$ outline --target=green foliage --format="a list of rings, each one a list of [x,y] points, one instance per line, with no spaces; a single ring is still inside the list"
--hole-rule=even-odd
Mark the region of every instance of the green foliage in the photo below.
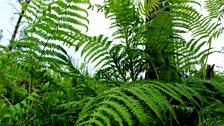
[[[28,4],[25,2],[21,2],[22,9],[26,12],[22,15],[24,18],[25,26],[20,33],[23,33],[18,40],[13,42],[13,51],[9,51],[7,47],[1,46],[0,55],[0,125],[100,125],[104,126],[131,125],[152,125],[156,126],[167,125],[184,125],[188,126],[199,125],[223,125],[224,115],[223,109],[224,99],[224,93],[223,76],[220,75],[214,78],[217,82],[210,80],[205,80],[196,78],[196,73],[201,74],[197,77],[205,76],[194,68],[196,64],[201,64],[205,66],[208,56],[214,52],[211,47],[212,40],[220,35],[223,31],[222,21],[223,17],[223,3],[219,0],[206,0],[206,7],[209,13],[207,17],[199,13],[192,5],[201,5],[194,0],[145,0],[144,5],[135,0],[106,0],[103,5],[90,5],[90,8],[96,8],[104,12],[106,18],[112,21],[111,27],[115,30],[111,38],[103,36],[105,35],[93,36],[85,35],[83,31],[88,30],[88,14],[84,4],[89,4],[88,0],[57,0],[51,1],[33,0]],[[82,56],[89,64],[94,65],[97,70],[94,74],[90,73],[87,64],[75,65],[67,51],[66,47],[75,47],[75,51],[80,51]],[[187,40],[180,36],[184,33],[191,33],[193,39]],[[187,74],[191,76],[187,79],[182,77],[181,74]],[[205,73],[204,68],[202,68],[202,73]],[[208,44],[208,48],[202,48]],[[158,79],[156,81],[147,79]]]
[[[186,86],[179,84],[168,84],[159,82],[151,81],[147,81],[141,82],[135,82],[122,87],[113,88],[109,90],[104,92],[96,97],[92,100],[85,106],[80,114],[76,125],[131,125],[136,125],[161,124],[165,124],[166,116],[168,112],[173,117],[170,117],[176,119],[176,117],[172,104],[170,104],[170,99],[176,100],[180,103],[184,104],[183,97],[187,98],[190,102],[195,102],[195,98],[200,98],[200,96],[194,91]]]
[[[221,0],[206,0],[205,2],[206,6],[205,7],[208,11],[209,12],[209,16],[212,18],[217,18],[220,22],[223,18],[224,14],[223,6],[224,8],[224,2]]]
[[[177,54],[176,55],[176,62],[178,66],[178,70],[184,72],[191,72],[192,67],[193,68],[192,64],[200,64],[204,63],[207,57],[211,54],[215,52],[216,51],[212,51],[212,48],[209,48],[202,50],[200,48],[206,45],[206,41],[200,43],[198,40],[193,40],[193,39],[188,42],[184,41],[185,40],[180,40],[179,44],[178,42],[175,50]],[[198,44],[199,43],[201,44]]]
[[[110,42],[106,36],[104,39],[103,35],[101,35],[97,37],[92,37],[92,38],[90,37],[88,41],[85,42],[81,41],[77,44],[77,51],[79,48],[80,47],[84,46],[81,52],[81,56],[83,56],[85,53],[84,59],[91,63],[92,63],[97,60],[99,60],[95,67],[96,67],[102,63],[106,58],[109,58],[110,54],[109,50],[111,42],[111,40]],[[101,60],[99,59],[102,58]]]
[[[28,25],[24,32],[25,32],[25,36],[20,39],[14,43],[14,46],[18,48],[22,51],[25,56],[21,59],[29,63],[33,65],[33,73],[38,66],[44,67],[43,66],[51,68],[54,70],[56,67],[54,66],[61,66],[64,70],[68,66],[72,66],[71,60],[66,50],[62,45],[69,47],[74,46],[76,42],[81,40],[84,36],[81,31],[83,27],[87,29],[88,20],[87,18],[88,12],[80,5],[89,3],[87,0],[65,1],[52,1],[32,0],[27,8],[25,15],[23,15],[28,23]],[[58,71],[58,69],[55,70]]]
[[[204,118],[203,124],[207,126],[213,126],[211,125],[222,126],[224,123],[224,115],[223,117],[224,113],[224,107],[223,102],[222,102],[218,100],[215,101],[211,102],[210,101],[210,105],[206,106],[204,110],[203,109],[203,113],[207,113],[205,114],[206,118],[205,120]]]
[[[205,7],[207,10],[209,14],[209,18],[212,19],[214,19],[217,24],[217,27],[215,32],[214,33],[214,38],[218,38],[224,31],[224,25],[223,27],[222,23],[224,20],[224,2],[221,0],[206,0],[205,3]]]
[[[214,37],[220,34],[218,28],[221,24],[213,23],[211,19],[202,15],[193,8],[191,4],[199,5],[199,3],[192,1],[182,1],[162,2],[155,1],[149,2],[143,6],[139,1],[137,4],[133,1],[121,1],[105,1],[105,5],[101,6],[97,5],[97,7],[105,12],[106,18],[112,20],[111,28],[115,29],[113,36],[113,40],[111,41],[101,35],[99,37],[95,37],[90,41],[86,41],[86,45],[83,42],[79,45],[84,45],[82,52],[87,60],[87,61],[92,62],[99,60],[95,65],[107,69],[108,72],[104,72],[107,76],[111,74],[119,79],[110,78],[111,81],[122,81],[126,82],[140,79],[140,75],[148,71],[150,75],[145,75],[145,78],[160,79],[172,81],[178,79],[178,72],[188,73],[196,64],[206,64],[208,56],[214,52],[211,47],[211,42]],[[184,40],[180,35],[184,33],[192,33],[192,39],[188,41]],[[210,44],[208,48],[202,49],[206,44]],[[141,14],[147,17],[145,24],[144,17]],[[175,76],[166,76],[171,74]]]
[[[204,103],[203,104],[201,108],[201,116],[203,119],[201,123],[206,126],[215,125],[219,126],[223,125],[223,121],[224,115],[223,117],[224,96],[224,85],[210,80],[196,79],[189,79],[187,82],[189,86],[201,95],[206,102]]]

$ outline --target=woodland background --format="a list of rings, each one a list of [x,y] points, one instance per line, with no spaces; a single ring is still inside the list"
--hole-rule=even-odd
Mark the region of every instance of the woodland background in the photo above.
[[[1,45],[0,58],[0,125],[99,125],[103,126],[138,125],[173,126],[177,125],[184,126],[197,126],[224,125],[224,78],[222,70],[214,71],[214,64],[208,64],[208,57],[212,54],[223,52],[212,49],[212,43],[223,35],[224,27],[224,0],[204,0],[204,7],[209,15],[202,15],[194,6],[202,7],[200,1],[194,0],[146,0],[142,2],[135,0],[105,0],[103,4],[94,4],[87,0],[17,0],[22,9],[19,14],[9,45]],[[112,36],[102,35],[88,35],[89,23],[89,9],[104,13],[106,19],[110,21],[110,26],[113,30]],[[73,58],[79,55],[70,55],[68,48],[73,48],[84,59],[83,64]],[[94,71],[89,71],[89,65],[95,67]],[[186,39],[181,34],[192,35]],[[200,65],[200,69],[195,68]]]

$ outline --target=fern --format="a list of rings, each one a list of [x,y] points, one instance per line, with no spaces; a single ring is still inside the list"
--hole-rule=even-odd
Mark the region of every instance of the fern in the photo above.
[[[202,123],[204,125],[223,125],[223,115],[224,97],[224,87],[222,84],[215,82],[211,80],[204,80],[196,78],[197,79],[191,79],[187,80],[187,85],[189,85],[189,86],[200,94],[206,102],[202,103],[205,104],[201,107],[200,111],[201,109]]]
[[[33,71],[41,65],[49,66],[47,67],[51,68],[55,68],[54,65],[58,65],[65,69],[68,66],[72,66],[70,57],[67,53],[66,49],[64,49],[63,45],[68,47],[75,46],[76,42],[81,40],[85,36],[81,32],[81,28],[87,28],[88,21],[87,17],[88,13],[81,5],[84,4],[88,4],[88,0],[84,0],[68,1],[70,0],[62,1],[52,1],[32,0],[27,8],[25,15],[23,15],[28,23],[29,24],[25,30],[26,35],[13,44],[14,46],[20,49],[23,53],[25,57],[23,60],[33,65]]]
[[[168,8],[170,9],[170,12],[164,11],[160,12],[155,18],[150,21],[150,28],[149,34],[153,35],[150,40],[158,42],[156,40],[156,36],[159,36],[160,41],[170,42],[170,51],[167,50],[167,47],[158,50],[166,50],[170,53],[174,53],[175,57],[175,61],[173,64],[177,65],[178,71],[183,71],[183,69],[188,70],[192,68],[194,64],[205,63],[206,65],[207,57],[216,51],[212,51],[211,45],[212,39],[221,32],[217,28],[221,25],[212,22],[208,17],[205,17],[194,9],[189,3],[200,4],[194,1],[174,1],[176,2],[171,2],[165,6],[165,7],[158,11]],[[192,33],[192,39],[189,41],[184,40],[180,35],[183,33]],[[172,32],[164,28],[160,30],[158,24],[165,24],[165,22],[167,27],[168,26],[172,27]],[[201,49],[207,45],[206,44],[210,46],[206,49]],[[169,16],[169,18],[166,18],[166,12]],[[161,34],[166,31],[169,34]],[[173,20],[169,23],[168,19]],[[165,40],[160,36],[163,35]],[[173,35],[173,38],[168,37]],[[166,20],[163,21],[161,17]],[[152,23],[158,23],[157,25]],[[173,51],[172,49],[173,46]]]
[[[224,29],[224,25],[223,27],[222,23],[224,19],[224,2],[221,0],[206,0],[205,3],[205,10],[206,8],[209,14],[209,18],[211,19],[215,19],[216,20],[212,20],[216,22],[218,26],[217,25],[216,31],[214,35],[214,38],[218,38],[222,33],[223,35]]]
[[[103,37],[103,35],[101,35],[97,37],[88,37],[87,41],[83,42],[82,41],[77,44],[77,48],[76,50],[80,49],[79,48],[79,47],[83,47],[82,52],[81,50],[81,55],[82,57],[85,53],[84,59],[91,63],[92,63],[101,58],[102,60],[108,57],[109,56],[109,52],[110,46],[112,42],[108,40],[108,38],[107,37]],[[96,67],[100,65],[101,65],[102,61],[101,60],[94,66]]]
[[[113,0],[111,1],[105,1],[105,6],[96,6],[100,9],[104,10],[106,17],[113,21],[110,28],[117,28],[113,34],[113,41],[109,41],[108,38],[103,38],[103,36],[94,37],[88,41],[87,40],[85,45],[82,41],[79,45],[83,45],[82,55],[90,62],[98,61],[96,65],[110,70],[111,71],[105,74],[112,74],[121,80],[127,82],[131,80],[138,80],[141,74],[149,69],[156,77],[150,77],[159,79],[161,78],[171,80],[177,78],[177,71],[187,71],[193,67],[195,63],[205,63],[208,56],[213,53],[211,46],[212,39],[219,34],[217,29],[220,24],[212,23],[210,19],[197,12],[189,3],[200,4],[194,1],[179,1],[165,2],[153,1],[146,3],[144,9],[142,3],[134,3],[134,1],[117,1]],[[195,38],[188,41],[184,40],[181,36],[182,33],[187,33],[192,31],[192,37]],[[140,15],[143,14],[147,18],[148,22],[144,23],[144,17]],[[175,74],[176,77],[166,76],[170,73]],[[208,44],[210,46],[206,49],[201,49]],[[152,18],[148,17],[150,14],[155,16]],[[120,40],[117,44],[114,40]],[[112,77],[110,80],[114,80]]]
[[[213,22],[211,18],[207,17],[206,17],[198,12],[191,6],[190,5],[181,3],[181,4],[174,5],[173,13],[174,15],[174,25],[177,24],[181,23],[179,22],[184,22],[185,25],[189,27],[183,27],[185,28],[189,31],[192,32],[192,36],[195,40],[195,38],[200,41],[206,40],[209,45],[209,47],[211,47],[211,43],[213,38],[217,38],[223,31],[224,30],[220,30],[221,23],[215,22]],[[180,24],[178,27],[181,28]]]
[[[213,51],[212,48],[208,48],[203,50],[201,50],[201,47],[204,47],[206,43],[207,42],[203,42],[201,43],[197,41],[199,40],[193,40],[193,39],[188,42],[187,42],[183,40],[178,40],[180,41],[176,43],[176,62],[178,66],[179,71],[182,71],[189,72],[192,67],[192,64],[199,64],[203,63],[208,56],[217,51]],[[201,44],[198,44],[199,43]]]
[[[209,16],[212,18],[216,18],[221,21],[224,15],[224,2],[221,0],[206,0],[205,3],[206,6],[205,7],[208,11],[209,12]]]
[[[116,76],[119,76],[120,79],[124,81],[135,80],[140,76],[138,76],[143,70],[144,64],[137,62],[142,60],[138,52],[134,52],[137,48],[137,41],[141,39],[141,37],[135,30],[140,32],[141,28],[140,26],[142,25],[144,21],[141,17],[139,12],[137,11],[137,7],[133,1],[124,0],[126,1],[105,1],[105,5],[99,7],[104,10],[106,18],[110,19],[114,22],[111,24],[111,28],[115,28],[117,30],[113,34],[113,41],[101,35],[97,37],[92,37],[87,41],[85,43],[81,42],[77,45],[83,45],[82,54],[87,61],[91,62],[98,61],[95,66],[95,68],[99,67],[111,69],[112,73]],[[128,61],[131,62],[130,66],[126,66]],[[118,44],[115,40],[121,40]],[[130,77],[126,77],[126,76],[130,74]],[[117,73],[114,71],[118,71]]]
[[[209,105],[204,108],[206,109],[203,109],[203,113],[206,113],[205,120],[204,118],[203,123],[204,125],[213,126],[211,125],[222,126],[224,123],[224,110],[223,112],[224,108],[224,103],[218,100],[217,100],[215,101],[214,101]]]
[[[139,82],[133,82],[133,84],[128,84],[128,86],[113,88],[109,90],[104,92],[96,97],[92,100],[85,106],[80,114],[78,119],[75,125],[92,125],[96,124],[105,125],[117,125],[115,124],[124,125],[141,125],[139,124],[145,125],[152,124],[156,120],[161,122],[165,125],[166,116],[167,112],[171,113],[172,117],[176,118],[175,112],[171,103],[169,98],[172,98],[184,104],[182,97],[183,96],[191,101],[195,101],[193,97],[200,99],[200,96],[194,91],[190,89],[186,86],[178,84],[173,85],[159,82],[149,81]]]

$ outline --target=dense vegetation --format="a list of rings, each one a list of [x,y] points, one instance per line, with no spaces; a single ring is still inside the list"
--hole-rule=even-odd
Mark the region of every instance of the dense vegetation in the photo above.
[[[205,8],[209,13],[208,17],[201,14],[193,7],[201,5],[195,0],[146,0],[142,3],[134,0],[105,0],[103,5],[93,5],[87,0],[19,0],[22,8],[17,26],[8,47],[1,46],[0,57],[0,125],[73,125],[82,126],[86,125],[113,126],[121,125],[140,126],[163,126],[197,126],[224,125],[224,74],[214,73],[214,65],[207,65],[208,56],[216,51],[211,48],[212,41],[220,36],[224,30],[224,0],[205,0]],[[104,12],[106,18],[112,21],[111,26],[115,31],[111,38],[102,35],[96,36],[87,36],[88,24],[88,9],[91,9]],[[72,57],[67,52],[67,47],[75,47],[75,51],[80,51],[82,56],[88,64],[95,65],[95,72],[92,76],[88,70],[86,62],[79,66],[75,64]],[[191,34],[192,38],[188,42],[181,35],[185,33]],[[15,36],[20,25],[20,35]],[[201,69],[197,70],[194,65],[200,65]]]

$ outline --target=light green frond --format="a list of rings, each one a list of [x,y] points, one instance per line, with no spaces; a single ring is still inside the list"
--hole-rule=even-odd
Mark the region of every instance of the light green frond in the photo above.
[[[200,99],[200,96],[192,89],[184,85],[178,84],[167,84],[159,82],[149,81],[139,82],[134,82],[125,86],[121,87],[113,88],[100,94],[86,105],[80,114],[76,125],[80,125],[91,124],[93,119],[99,120],[102,124],[111,123],[110,125],[116,125],[116,123],[119,122],[119,125],[136,125],[138,124],[147,125],[151,122],[153,122],[155,118],[159,119],[164,124],[165,114],[169,111],[173,117],[177,120],[175,112],[171,103],[170,102],[170,98],[177,100],[184,104],[183,99],[182,101],[182,96],[187,97],[190,101],[194,102],[194,98]],[[107,119],[108,118],[111,120],[115,119],[117,122],[108,122]],[[156,117],[151,117],[154,113]]]
[[[205,7],[208,11],[209,12],[209,16],[212,18],[216,18],[220,20],[224,17],[224,1],[222,0],[205,0]]]
[[[86,9],[80,5],[84,4],[88,4],[90,2],[87,0],[79,0],[73,1],[69,0],[61,1],[62,0],[56,1],[52,1],[32,0],[28,6],[26,12],[24,16],[29,23],[29,24],[25,30],[26,35],[12,45],[22,50],[22,52],[28,57],[22,60],[33,61],[33,58],[37,66],[40,64],[45,62],[49,64],[55,63],[63,65],[68,66],[71,61],[69,56],[68,56],[67,52],[62,45],[64,45],[68,47],[73,46],[79,41],[85,41],[84,36],[81,32],[83,28],[88,30],[88,26],[87,26],[89,22],[87,17],[88,13]],[[27,56],[27,51],[29,55]]]
[[[192,65],[203,63],[207,60],[205,59],[211,54],[216,52],[211,48],[205,48],[207,45],[207,41],[200,42],[200,40],[191,39],[191,40],[187,42],[182,40],[180,40],[176,42],[177,46],[176,51],[177,55],[176,56],[176,63],[178,64],[178,68],[180,71],[184,71],[192,67]],[[204,48],[206,49],[201,49]]]
[[[84,42],[78,42],[79,47],[82,47],[83,45],[83,48],[81,52],[82,57],[84,54],[84,59],[88,61],[89,63],[93,63],[94,61],[99,60],[97,63],[98,64],[94,67],[97,67],[99,65],[104,65],[100,63],[103,63],[109,59],[107,58],[111,55],[109,53],[110,47],[112,43],[112,41],[109,41],[108,38],[103,36],[104,35],[100,35],[97,37],[89,37],[86,42],[82,43]]]

